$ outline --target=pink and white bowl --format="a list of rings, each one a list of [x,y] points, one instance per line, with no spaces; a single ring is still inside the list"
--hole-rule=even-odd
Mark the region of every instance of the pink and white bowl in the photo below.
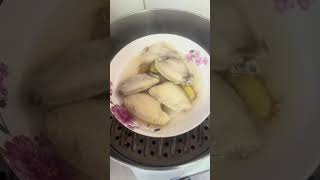
[[[185,133],[191,130],[203,122],[210,114],[210,56],[205,50],[196,43],[189,39],[177,35],[169,34],[155,34],[140,38],[130,43],[120,50],[112,60],[110,66],[110,109],[115,118],[126,127],[135,132],[144,135],[152,137],[170,137]],[[140,54],[144,48],[158,42],[166,42],[168,43],[185,56],[185,60],[187,64],[190,63],[196,70],[197,74],[201,80],[201,87],[197,87],[197,99],[193,105],[192,109],[176,117],[171,119],[167,125],[159,127],[155,126],[151,126],[145,123],[140,120],[136,120],[134,116],[131,115],[123,104],[121,96],[117,92],[117,87],[119,84],[120,78],[128,63]]]

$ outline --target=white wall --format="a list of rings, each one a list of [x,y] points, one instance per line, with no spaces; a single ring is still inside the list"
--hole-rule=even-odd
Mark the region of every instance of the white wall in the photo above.
[[[139,11],[144,10],[144,4],[143,0],[110,0],[110,23],[111,23],[120,18],[129,14]]]
[[[111,23],[120,18],[131,13],[143,10],[152,9],[159,9],[163,8],[168,9],[178,9],[192,12],[203,16],[210,19],[210,0],[110,0],[110,23]]]

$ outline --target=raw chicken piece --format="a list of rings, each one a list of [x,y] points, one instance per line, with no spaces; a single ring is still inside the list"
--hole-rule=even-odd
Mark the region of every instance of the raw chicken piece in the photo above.
[[[122,94],[127,95],[128,95],[140,92],[144,90],[148,89],[154,85],[160,82],[160,78],[155,75],[150,75],[143,73],[144,74],[140,74],[133,76],[126,80],[120,85],[119,90]]]
[[[160,57],[167,57],[179,59],[181,58],[181,55],[176,51],[171,48],[167,43],[163,42],[158,42],[160,43],[156,43],[144,49],[143,54],[142,52],[141,58],[142,58],[144,63],[151,63],[155,60]]]
[[[36,71],[32,73],[32,77],[28,79],[29,85],[28,93],[34,98],[42,104],[49,106],[55,106],[71,102],[77,100],[81,100],[99,94],[107,89],[107,56],[109,49],[109,45],[107,40],[99,40],[67,50],[61,55],[57,56],[50,64],[44,64],[44,66],[38,67]]]
[[[181,111],[188,110],[192,108],[192,105],[187,95],[182,88],[175,84],[170,82],[166,82],[159,85],[155,86],[150,89],[149,90],[149,94],[155,98],[163,104],[173,110],[178,112]]]
[[[160,74],[170,81],[176,84],[191,84],[193,76],[192,75],[189,70],[187,66],[181,59],[168,58],[160,58],[156,60],[155,61],[155,67]]]
[[[163,111],[162,111],[160,102],[159,102],[155,99],[149,95],[145,93],[138,93],[136,94],[130,95],[126,97],[125,96],[124,103],[125,105],[128,109],[130,113],[131,113],[138,118],[152,124],[157,125],[163,125],[167,124],[169,120],[169,116]]]

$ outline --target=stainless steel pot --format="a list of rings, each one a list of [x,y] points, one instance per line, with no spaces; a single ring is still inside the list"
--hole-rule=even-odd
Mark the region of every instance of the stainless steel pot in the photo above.
[[[112,132],[110,137],[111,151],[110,149],[111,159],[120,163],[149,170],[165,170],[178,168],[188,164],[191,164],[201,159],[209,156],[209,129],[208,120],[193,130],[177,137],[169,138],[153,138],[142,136],[128,130],[111,117],[112,123],[110,131]],[[160,9],[149,10],[138,12],[122,18],[111,25],[110,30],[113,56],[122,48],[129,43],[141,37],[153,34],[158,34],[162,33],[169,34],[174,34],[186,37],[196,42],[210,53],[210,24],[208,19],[191,13],[177,10]]]

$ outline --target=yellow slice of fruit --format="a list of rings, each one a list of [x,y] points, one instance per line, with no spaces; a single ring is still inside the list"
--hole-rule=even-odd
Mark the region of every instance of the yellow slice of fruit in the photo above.
[[[190,100],[194,100],[196,96],[196,94],[193,88],[189,85],[183,85],[182,88],[185,92],[189,98]]]
[[[151,65],[149,70],[154,73],[157,73],[159,71],[155,68],[155,64],[154,61]]]
[[[235,75],[231,73],[226,73],[225,76],[226,79],[236,91],[239,95],[246,103],[248,106],[249,110],[250,110],[260,119],[261,119],[265,120],[270,119],[273,114],[273,99],[264,83],[263,82],[258,76],[254,75]]]

